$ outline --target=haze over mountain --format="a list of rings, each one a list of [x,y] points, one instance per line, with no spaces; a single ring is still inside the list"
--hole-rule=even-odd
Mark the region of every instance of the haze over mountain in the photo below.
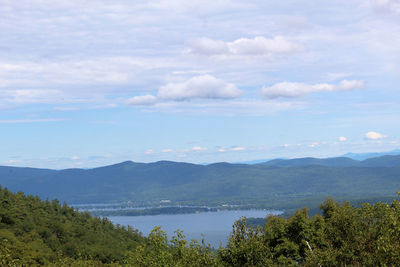
[[[369,158],[378,157],[386,155],[400,155],[400,149],[398,149],[394,150],[385,152],[379,152],[361,153],[347,153],[342,156],[344,157],[348,157],[357,160],[364,160]]]
[[[135,201],[139,202],[169,200],[182,203],[197,203],[214,204],[223,202],[241,204],[259,204],[276,207],[285,206],[291,203],[302,206],[303,201],[319,201],[330,195],[337,198],[360,199],[386,197],[392,197],[395,192],[400,189],[400,155],[397,156],[386,156],[359,161],[343,157],[322,159],[306,158],[287,160],[274,160],[261,164],[250,165],[244,164],[217,163],[206,165],[201,165],[178,162],[162,161],[151,163],[139,163],[128,161],[113,165],[90,169],[73,169],[57,170],[10,167],[0,167],[0,184],[14,191],[22,191],[29,194],[38,195],[43,198],[55,198],[72,203],[98,203],[124,201]]]
[[[400,149],[389,151],[384,152],[380,152],[360,153],[352,153],[350,152],[340,156],[330,158],[340,158],[345,161],[348,161],[349,164],[355,164],[355,162],[352,163],[351,162],[343,158],[348,158],[353,160],[360,161],[370,158],[379,157],[387,155],[400,155]],[[262,163],[269,162],[268,164],[273,164],[274,160],[275,161],[277,165],[279,160],[287,160],[287,158],[278,158],[274,159],[259,159],[247,161],[234,162],[234,163],[249,164],[258,164]],[[320,159],[318,158],[314,158],[310,157],[307,159],[313,159],[318,160],[313,163],[315,163]],[[324,165],[326,165],[321,162],[318,163]]]
[[[369,158],[361,161],[353,159],[346,157],[342,157],[324,158],[324,159],[308,157],[304,158],[290,159],[276,159],[268,161],[263,163],[258,163],[267,166],[307,166],[316,165],[325,166],[348,167],[355,166],[362,167],[393,167],[400,166],[400,155],[384,155],[384,156]]]

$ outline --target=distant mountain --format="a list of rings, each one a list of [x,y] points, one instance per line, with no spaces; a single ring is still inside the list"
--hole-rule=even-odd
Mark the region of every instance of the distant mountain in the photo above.
[[[287,159],[288,160],[281,159],[277,159],[268,161],[260,164],[260,165],[269,166],[292,167],[301,166],[311,166],[316,165],[320,166],[343,167],[400,167],[400,155],[387,155],[374,158],[370,158],[362,161],[355,160],[348,158],[344,157],[326,158],[322,159],[309,157],[305,158]]]
[[[246,161],[232,162],[235,164],[247,164],[251,165],[256,164],[264,163],[271,160],[272,159],[260,159],[256,160]]]
[[[317,165],[325,165],[330,166],[332,165],[328,162],[332,161],[329,159],[332,159],[349,158],[353,160],[360,161],[370,158],[378,157],[388,155],[400,155],[400,149],[391,151],[383,152],[361,153],[348,153],[338,157],[326,158],[322,159],[312,158],[302,158],[300,159],[304,159],[305,164],[308,164],[307,159],[316,159],[321,161],[319,162],[315,161],[311,164],[317,163]],[[278,162],[282,160],[289,160],[286,158],[277,158],[275,159],[258,159],[249,161],[245,161],[235,162],[233,163],[246,164],[261,164],[272,161],[271,163],[276,162]],[[300,161],[298,165],[303,165]],[[346,161],[342,163],[346,165]],[[323,161],[325,161],[328,163],[323,163]],[[340,163],[339,166],[343,166]]]
[[[386,152],[381,152],[363,153],[348,153],[344,155],[343,156],[343,157],[347,157],[356,160],[364,160],[370,158],[378,157],[388,155],[400,155],[400,149],[395,150]]]
[[[387,156],[383,156],[374,158],[369,158],[360,162],[361,167],[362,166],[369,167],[399,167],[400,165],[400,155],[385,155]]]
[[[278,166],[285,167],[306,166],[318,165],[323,166],[340,166],[342,167],[357,166],[361,163],[360,162],[349,158],[344,157],[328,158],[323,159],[307,157],[308,158],[286,159],[288,160],[283,159],[279,159],[271,160],[260,164],[267,166]]]
[[[55,170],[9,167],[0,167],[0,185],[14,191],[22,191],[29,194],[38,195],[43,198],[54,198],[71,203],[98,203],[128,201],[145,203],[150,202],[156,203],[166,199],[179,203],[212,204],[220,203],[253,204],[279,208],[294,205],[307,205],[311,202],[318,203],[328,195],[339,199],[364,199],[368,198],[393,197],[400,188],[400,155],[398,156],[385,156],[362,161],[358,161],[343,157],[322,159],[306,158],[287,160],[274,160],[255,165],[243,164],[218,163],[202,165],[179,162],[161,161],[147,164],[128,161],[113,165],[90,169],[75,169]]]

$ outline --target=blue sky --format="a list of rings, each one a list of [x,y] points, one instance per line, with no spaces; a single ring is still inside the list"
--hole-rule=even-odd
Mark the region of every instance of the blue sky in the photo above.
[[[101,166],[127,160],[146,162],[169,160],[200,163],[223,161],[233,162],[282,157],[290,158],[307,156],[324,157],[340,155],[349,152],[387,151],[400,148],[400,0],[272,1],[197,0],[107,1],[0,0],[0,165],[60,168]]]

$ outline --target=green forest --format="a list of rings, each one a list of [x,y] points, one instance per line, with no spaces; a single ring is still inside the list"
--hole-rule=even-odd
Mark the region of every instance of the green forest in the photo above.
[[[161,200],[171,200],[169,205],[200,206],[212,207],[227,204],[272,209],[296,210],[305,206],[314,209],[329,196],[341,201],[347,200],[356,203],[370,199],[391,198],[400,186],[400,155],[372,158],[360,162],[345,158],[332,158],[324,159],[304,158],[288,160],[276,160],[257,165],[218,163],[204,165],[165,161],[146,163],[127,162],[91,169],[74,169],[56,170],[0,166],[0,184],[13,192],[23,191],[27,194],[37,195],[43,199],[58,199],[69,204],[124,203],[130,202],[138,207],[159,206]]]
[[[389,204],[379,202],[371,205],[366,203],[356,207],[347,202],[335,203],[333,199],[328,199],[320,205],[320,213],[310,217],[306,207],[287,217],[269,216],[263,226],[252,226],[247,224],[245,219],[237,221],[233,226],[228,245],[214,250],[202,240],[186,240],[184,234],[178,229],[173,237],[167,237],[161,228],[156,227],[147,237],[142,236],[139,232],[130,227],[115,226],[105,218],[92,217],[88,212],[80,212],[56,200],[44,201],[37,197],[11,192],[5,188],[0,188],[0,266],[190,266],[394,266],[400,262],[400,201],[395,199]]]

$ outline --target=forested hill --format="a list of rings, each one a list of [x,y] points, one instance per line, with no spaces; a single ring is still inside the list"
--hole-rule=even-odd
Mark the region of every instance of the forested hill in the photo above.
[[[159,201],[164,199],[184,203],[215,203],[260,204],[278,208],[284,206],[288,203],[295,203],[300,206],[307,204],[310,200],[320,202],[328,195],[340,199],[364,199],[390,197],[400,188],[400,156],[384,156],[361,161],[357,161],[346,158],[334,158],[322,159],[308,158],[288,160],[276,160],[254,165],[221,163],[202,165],[164,161],[146,164],[128,161],[113,165],[91,169],[75,169],[55,170],[11,167],[0,167],[0,184],[14,191],[22,191],[29,194],[37,195],[43,198],[54,198],[71,203],[90,203],[128,201]]]
[[[55,264],[54,266],[99,266],[104,263],[121,262],[125,259],[128,252],[133,251],[139,245],[147,243],[147,238],[142,237],[136,230],[113,225],[108,219],[93,218],[87,213],[79,213],[72,208],[61,204],[57,201],[41,201],[38,197],[26,196],[22,193],[13,193],[0,187],[0,266],[33,266]]]
[[[56,201],[41,201],[37,197],[26,196],[22,193],[13,193],[0,187],[0,266],[139,266],[150,267],[163,266],[173,267],[267,266],[398,266],[400,259],[399,251],[400,247],[400,202],[394,199],[390,205],[379,203],[373,205],[365,204],[360,207],[352,207],[349,203],[339,204],[328,198],[320,207],[322,213],[309,218],[307,208],[298,211],[287,219],[275,216],[267,218],[266,223],[260,228],[248,227],[245,220],[236,222],[226,247],[213,250],[203,242],[185,240],[184,234],[178,230],[173,237],[168,237],[159,227],[155,227],[148,237],[144,238],[132,229],[114,226],[107,219],[93,218],[87,213],[79,213],[66,205],[61,205]]]

